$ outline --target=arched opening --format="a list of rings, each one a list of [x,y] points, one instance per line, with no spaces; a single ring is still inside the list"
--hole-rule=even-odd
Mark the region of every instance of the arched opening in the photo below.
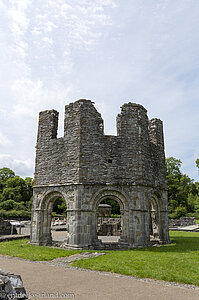
[[[67,235],[67,219],[66,210],[67,206],[66,202],[61,193],[57,192],[51,192],[50,194],[46,195],[41,203],[41,207],[40,205],[41,210],[42,218],[41,216],[42,228],[40,239],[42,244],[46,245],[54,243],[60,243],[64,241]]]
[[[53,203],[52,207],[51,220],[51,230],[52,242],[59,243],[59,242],[63,242],[66,236],[67,226],[67,206],[65,201],[64,198],[58,197]]]
[[[108,198],[101,200],[99,204],[98,203],[97,214],[97,235],[99,240],[103,243],[118,243],[119,241],[122,230],[122,220],[120,206],[119,202],[116,200],[111,198]]]
[[[91,200],[93,203],[94,220],[93,225],[95,226],[94,230],[92,234],[93,241],[93,245],[97,248],[102,249],[109,249],[113,248],[114,249],[124,247],[129,244],[129,201],[127,196],[122,192],[117,189],[105,188],[96,193]],[[105,229],[105,235],[101,235],[101,224],[103,221],[102,217],[104,217],[100,215],[100,207],[104,207],[102,206],[106,205],[104,209],[105,211],[105,218],[106,216],[106,211],[109,210],[108,214],[109,214],[108,218],[113,225],[109,226],[109,228]]]
[[[152,197],[150,201],[149,208],[149,217],[150,223],[149,221],[150,241],[153,242],[151,243],[156,242],[154,243],[159,242],[160,238],[160,223],[159,208],[157,199],[154,197]]]

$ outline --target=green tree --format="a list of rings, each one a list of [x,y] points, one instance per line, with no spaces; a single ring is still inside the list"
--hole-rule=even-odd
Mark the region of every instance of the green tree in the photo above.
[[[180,170],[182,163],[180,160],[173,157],[166,158],[167,177],[168,195],[169,201],[168,205],[170,217],[174,218],[178,218],[187,214],[188,213],[196,211],[198,192],[195,184],[192,179],[189,178],[186,174],[182,174],[181,170]]]
[[[173,157],[168,157],[170,158],[166,158],[166,165],[167,175],[171,176],[172,175],[176,177],[179,176],[183,175],[182,174],[180,170],[182,164],[181,160],[177,159]]]
[[[107,199],[109,198],[103,200],[103,202],[102,200],[100,204],[107,204],[111,206],[111,214],[114,215],[119,215],[121,214],[120,210],[120,206],[118,202],[117,201],[113,199]]]
[[[196,162],[195,160],[197,168],[199,169],[199,159],[196,159]]]
[[[7,211],[13,210],[20,211],[29,211],[31,210],[32,200],[33,189],[32,188],[32,178],[28,177],[24,179],[19,176],[15,176],[14,172],[8,168],[4,168],[0,169],[0,209]]]
[[[14,171],[11,170],[11,169],[4,167],[5,168],[1,168],[0,171],[0,180],[6,181],[7,179],[15,177],[15,175]]]
[[[5,167],[3,168],[1,168],[0,171],[0,193],[2,192],[6,184],[6,181],[10,178],[11,178],[15,177],[15,173],[10,169]]]
[[[54,203],[53,205],[53,209],[52,212],[57,214],[60,215],[66,216],[66,208],[67,210],[66,202],[63,198],[59,197],[61,198],[57,198]]]

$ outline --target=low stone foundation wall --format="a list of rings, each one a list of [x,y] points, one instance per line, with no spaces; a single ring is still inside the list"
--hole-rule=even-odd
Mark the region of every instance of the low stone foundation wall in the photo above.
[[[182,217],[179,219],[169,219],[169,227],[184,227],[193,225],[197,224],[195,222],[195,218],[193,217]]]
[[[11,226],[10,222],[2,219],[0,219],[0,235],[10,235],[11,233]],[[15,227],[13,229],[13,234],[17,234],[17,231]]]
[[[20,275],[15,275],[10,273],[4,272],[4,271],[0,269],[0,299],[3,300],[7,300],[14,299],[12,300],[21,299],[28,299],[26,295],[26,291],[23,285],[23,283]]]

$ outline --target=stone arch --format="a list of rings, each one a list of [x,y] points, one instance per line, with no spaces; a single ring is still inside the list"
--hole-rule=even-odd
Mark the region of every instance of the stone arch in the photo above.
[[[59,191],[55,190],[54,191],[46,192],[48,193],[44,194],[43,198],[40,202],[39,205],[39,209],[48,209],[50,204],[54,202],[57,198],[61,197],[62,198],[66,201],[66,205],[67,203],[68,205],[66,195],[63,193]]]
[[[127,196],[122,192],[117,189],[111,188],[104,188],[94,194],[91,200],[91,202],[93,206],[93,210],[96,211],[99,204],[102,200],[108,197],[110,197],[115,200],[118,201],[119,205],[120,205],[120,209],[125,210],[129,210],[129,201]]]
[[[60,197],[64,199],[66,201],[66,205],[68,205],[66,195],[63,193],[57,190],[49,191],[45,192],[39,202],[36,210],[35,211],[35,225],[33,221],[33,223],[35,228],[34,230],[37,236],[37,243],[41,245],[48,245],[52,244],[51,226],[52,212],[53,204],[56,199]],[[33,215],[33,219],[34,221],[34,217]]]
[[[149,228],[150,236],[152,237],[152,241],[154,238],[155,240],[160,239],[161,225],[161,221],[160,223],[161,218],[160,213],[161,198],[160,194],[156,191],[151,195],[149,202]]]
[[[94,214],[95,222],[94,220],[95,226],[95,231],[94,238],[95,236],[95,241],[98,240],[99,242],[97,235],[97,212],[98,206],[102,200],[107,199],[105,198],[110,198],[117,201],[119,203],[120,207],[121,216],[122,230],[119,241],[119,243],[128,243],[129,237],[129,201],[127,196],[122,192],[115,188],[110,187],[112,188],[104,188],[95,193],[91,199],[92,207]]]

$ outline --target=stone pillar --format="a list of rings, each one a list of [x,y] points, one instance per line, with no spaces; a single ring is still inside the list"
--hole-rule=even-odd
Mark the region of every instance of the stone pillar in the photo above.
[[[130,221],[129,219],[130,227],[130,238],[129,240],[131,245],[135,246],[145,246],[149,244],[149,234],[148,211],[141,209],[131,209],[130,214]]]
[[[51,212],[47,211],[49,210],[37,209],[39,210],[34,210],[32,213],[31,229],[31,233],[30,240],[31,244],[44,245],[49,245],[52,243],[51,230]]]
[[[121,214],[121,227],[122,229],[119,241],[120,244],[129,244],[129,212],[125,210],[120,210]]]
[[[50,245],[52,244],[51,227],[51,211],[49,211],[46,209],[45,208],[43,215],[43,232],[42,245]]]
[[[161,201],[160,214],[159,213],[160,219],[160,241],[163,243],[170,243],[169,232],[169,227],[168,210],[168,195],[166,190],[163,190],[162,193],[161,197]]]
[[[91,245],[91,218],[90,213],[75,209],[71,210],[67,209],[68,227],[68,235],[66,241],[65,241],[68,246],[68,247],[77,248],[88,248],[89,245]]]
[[[165,243],[163,244],[170,243],[169,232],[168,228],[169,228],[168,211],[160,211],[160,217],[159,234],[160,242]]]
[[[35,244],[40,245],[41,243],[40,244],[43,234],[43,210],[35,209],[32,210],[31,228],[30,240],[31,244]]]

